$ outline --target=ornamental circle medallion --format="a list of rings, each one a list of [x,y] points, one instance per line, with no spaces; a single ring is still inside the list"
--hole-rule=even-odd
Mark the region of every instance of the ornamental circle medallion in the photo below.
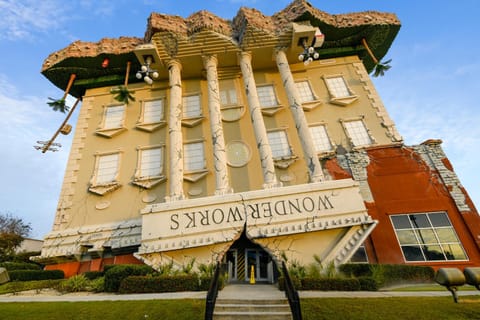
[[[251,155],[250,148],[244,142],[240,141],[232,141],[227,144],[226,149],[227,158],[228,164],[232,167],[241,167],[246,165],[250,161]]]

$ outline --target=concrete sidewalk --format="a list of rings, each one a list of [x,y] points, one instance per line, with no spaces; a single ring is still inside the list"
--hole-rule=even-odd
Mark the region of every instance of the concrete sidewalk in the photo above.
[[[73,302],[77,301],[115,301],[138,300],[179,299],[198,299],[202,300],[206,298],[206,291],[193,292],[156,293],[150,294],[123,294],[125,295],[102,293],[95,294],[89,293],[79,293],[59,294],[55,292],[46,290],[42,290],[39,292],[33,291],[26,293],[0,295],[0,302],[42,302],[65,301]],[[429,297],[452,296],[446,289],[442,291],[337,291],[299,291],[300,298],[375,298],[398,297]],[[218,293],[220,298],[227,299],[243,299],[247,300],[256,299],[260,300],[269,299],[275,299],[284,297],[284,292],[278,290],[277,286],[269,285],[230,284]],[[459,291],[457,296],[480,296],[480,291],[477,290],[473,291]]]

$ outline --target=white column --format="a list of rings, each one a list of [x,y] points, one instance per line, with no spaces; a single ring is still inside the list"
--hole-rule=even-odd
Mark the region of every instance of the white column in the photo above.
[[[181,71],[181,64],[175,60],[168,61],[169,81],[170,93],[168,126],[169,134],[169,184],[170,188],[168,197],[166,197],[166,201],[172,201],[184,199],[183,186],[183,146],[182,127],[181,123],[182,117],[182,94]]]
[[[294,119],[298,134],[301,142],[305,160],[309,169],[310,182],[318,182],[324,180],[322,169],[316,152],[311,134],[300,100],[299,94],[293,78],[285,52],[282,50],[277,50],[276,55],[276,62],[287,94],[291,112]]]
[[[251,54],[247,52],[242,52],[239,54],[240,60],[240,66],[242,73],[249,106],[252,123],[254,128],[254,132],[257,143],[257,147],[259,150],[264,179],[264,188],[270,188],[282,185],[277,181],[272,153],[269,143],[258,97],[255,81],[251,64]]]
[[[208,93],[208,102],[212,139],[214,154],[214,165],[216,181],[216,188],[215,195],[221,195],[233,192],[232,191],[229,184],[229,179],[225,146],[225,142],[222,123],[219,85],[218,81],[217,68],[218,61],[215,55],[209,55],[207,56],[203,56],[203,63],[207,73]]]

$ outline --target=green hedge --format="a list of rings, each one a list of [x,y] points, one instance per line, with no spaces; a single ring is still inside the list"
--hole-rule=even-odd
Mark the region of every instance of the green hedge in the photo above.
[[[41,270],[41,268],[39,265],[31,263],[19,262],[2,262],[1,264],[0,262],[0,267],[6,268],[8,271],[19,270]]]
[[[426,266],[396,265],[390,264],[345,264],[340,266],[339,270],[347,276],[358,277],[374,277],[379,285],[387,285],[402,282],[432,282],[434,278],[435,272],[433,268]]]
[[[301,280],[302,286],[302,290],[309,290],[332,291],[360,291],[360,283],[358,279],[354,278],[305,278]]]
[[[358,279],[360,286],[360,290],[365,291],[378,291],[379,287],[378,283],[377,282],[374,278],[370,277],[359,277],[356,279]]]
[[[144,265],[130,264],[132,265],[116,265],[112,267],[107,268],[105,272],[105,292],[118,292],[122,280],[130,276],[143,276],[149,274],[154,273],[154,271],[150,266]]]
[[[93,280],[101,277],[104,276],[104,272],[100,271],[90,271],[82,273],[83,276],[89,280]]]
[[[122,280],[119,289],[119,293],[148,293],[169,292],[192,291],[199,291],[199,278],[195,275],[179,275],[177,276],[130,276]]]
[[[26,281],[43,280],[47,280],[64,279],[64,272],[61,270],[14,270],[8,272],[11,281]]]

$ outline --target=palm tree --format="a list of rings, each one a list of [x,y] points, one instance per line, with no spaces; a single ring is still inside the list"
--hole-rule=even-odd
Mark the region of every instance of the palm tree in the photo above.
[[[76,77],[76,74],[71,74],[68,82],[67,87],[62,98],[60,99],[54,99],[49,97],[48,99],[52,101],[46,103],[55,111],[59,111],[63,113],[68,112],[69,108],[66,104],[66,98]]]
[[[129,91],[127,86],[128,84],[128,79],[130,70],[131,62],[129,61],[128,60],[127,65],[125,79],[124,85],[119,86],[111,89],[111,94],[115,94],[114,99],[120,102],[122,102],[128,105],[129,101],[135,101],[135,99],[131,92]]]
[[[369,46],[365,38],[362,38],[362,45],[364,46],[368,53],[371,58],[375,64],[374,68],[374,72],[373,77],[383,76],[385,72],[391,68],[392,67],[388,64],[391,63],[392,59],[390,59],[384,62],[380,62],[375,56]]]

